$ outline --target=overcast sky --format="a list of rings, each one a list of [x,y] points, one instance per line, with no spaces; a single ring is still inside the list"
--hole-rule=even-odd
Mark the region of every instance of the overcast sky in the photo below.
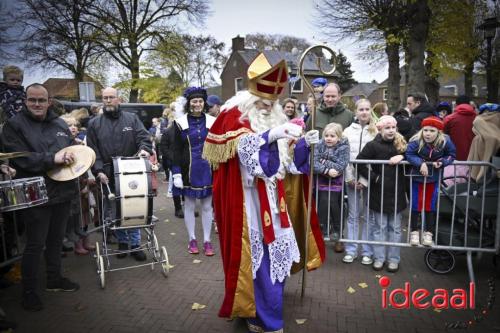
[[[225,42],[229,50],[231,39],[237,35],[244,36],[250,33],[258,33],[281,34],[304,38],[312,44],[325,42],[318,30],[312,23],[314,8],[314,0],[212,0],[212,15],[207,18],[205,27],[189,31],[194,34],[204,33],[214,36],[217,40]],[[339,49],[345,54],[352,65],[355,79],[361,82],[369,82],[375,79],[380,82],[387,77],[387,66],[371,67],[364,61],[357,59],[357,51],[355,46],[351,44],[343,45],[329,41],[328,45],[335,50]],[[36,82],[42,82],[51,77],[71,77],[70,74],[56,74],[52,72],[34,71],[26,71],[24,85]]]

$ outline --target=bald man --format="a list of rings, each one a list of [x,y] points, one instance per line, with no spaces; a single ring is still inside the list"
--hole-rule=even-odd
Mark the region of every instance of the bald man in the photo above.
[[[152,153],[152,143],[149,138],[149,135],[143,124],[135,114],[127,112],[123,112],[120,108],[120,100],[116,89],[108,87],[102,90],[103,108],[103,113],[92,119],[89,123],[87,131],[87,145],[95,151],[96,155],[96,160],[92,170],[102,184],[109,184],[112,191],[115,192],[114,183],[113,157],[129,157],[134,155],[139,152],[139,155],[147,157]],[[119,243],[118,248],[121,252],[117,254],[117,258],[122,258],[126,257],[129,249],[132,249],[131,255],[138,261],[142,261],[146,260],[146,255],[140,248],[141,240],[140,229],[127,229],[123,230],[116,230],[116,234]],[[110,219],[116,219],[116,203],[111,203],[107,198],[107,193],[105,193],[104,209],[105,213],[110,211]]]
[[[349,110],[346,107],[341,101],[341,94],[340,87],[335,83],[330,83],[325,88],[323,92],[323,97],[321,103],[316,110],[315,129],[319,130],[321,135],[324,128],[327,124],[334,122],[340,124],[345,130],[354,120],[354,114]],[[308,128],[312,127],[310,123],[311,119],[312,118],[308,118]]]

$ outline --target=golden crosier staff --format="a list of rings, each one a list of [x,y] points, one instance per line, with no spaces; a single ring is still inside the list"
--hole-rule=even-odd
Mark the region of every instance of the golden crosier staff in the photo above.
[[[328,71],[324,71],[321,65],[321,57],[316,58],[317,67],[322,75],[330,75],[334,73],[336,66],[336,56],[334,51],[329,47],[325,45],[316,45],[310,47],[304,51],[300,58],[299,65],[299,71],[301,79],[312,93],[314,97],[313,110],[314,110],[309,116],[311,119],[311,129],[315,129],[315,118],[317,102],[313,87],[306,79],[304,72],[304,62],[309,53],[326,50],[332,55],[332,68]],[[308,191],[307,214],[305,234],[304,265],[302,272],[302,281],[301,298],[303,298],[305,294],[308,253],[308,239],[310,231],[311,214],[312,208],[312,203],[314,160],[314,145],[311,145],[310,150],[310,167]]]

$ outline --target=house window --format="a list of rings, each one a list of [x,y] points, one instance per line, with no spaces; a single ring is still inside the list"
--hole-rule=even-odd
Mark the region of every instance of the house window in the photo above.
[[[294,74],[295,75],[290,75],[289,82],[291,94],[296,93],[302,93],[303,91],[303,83],[301,78]]]
[[[388,97],[388,91],[387,89],[383,89],[383,100],[386,101]]]
[[[477,85],[472,85],[472,95],[475,97],[479,96],[478,95],[478,89]]]
[[[244,89],[243,84],[243,78],[235,78],[235,93]]]
[[[454,96],[458,96],[458,90],[457,85],[446,85],[448,86],[444,86],[444,88],[451,89],[453,89],[453,94]]]

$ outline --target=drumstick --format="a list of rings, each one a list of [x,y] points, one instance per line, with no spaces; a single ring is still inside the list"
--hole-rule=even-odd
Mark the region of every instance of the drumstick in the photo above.
[[[113,201],[114,201],[116,197],[114,193],[111,192],[110,188],[108,183],[106,183],[106,184],[108,191],[109,195],[108,193],[108,200]]]

